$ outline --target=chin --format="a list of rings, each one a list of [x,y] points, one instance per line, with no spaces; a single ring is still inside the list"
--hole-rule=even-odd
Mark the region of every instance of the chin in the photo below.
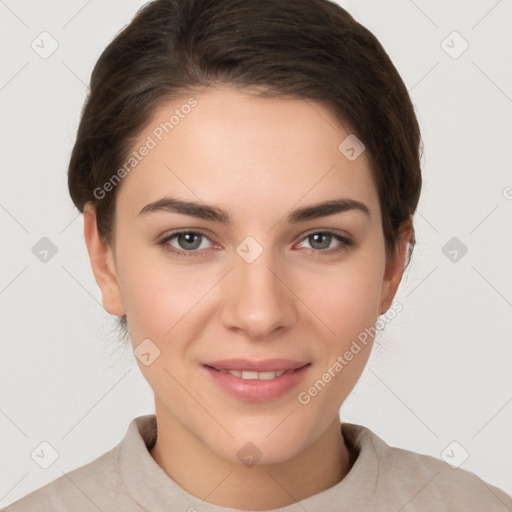
[[[222,443],[214,442],[211,448],[221,457],[232,463],[248,465],[250,467],[255,464],[259,466],[279,464],[294,458],[314,442],[315,436],[309,432],[297,430],[298,425],[290,423],[279,425],[285,415],[274,420],[272,428],[269,429],[267,420],[262,424],[255,423],[249,428],[229,430],[234,439],[224,439]]]

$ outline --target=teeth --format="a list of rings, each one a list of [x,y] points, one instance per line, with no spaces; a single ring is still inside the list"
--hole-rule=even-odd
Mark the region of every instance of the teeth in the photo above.
[[[260,372],[257,377],[258,379],[263,380],[269,380],[274,378],[277,377],[279,372]]]
[[[268,380],[273,379],[279,377],[285,373],[291,373],[291,371],[285,372],[285,370],[279,371],[258,372],[252,371],[224,370],[220,370],[224,373],[225,372],[237,377],[247,380]]]
[[[258,379],[259,374],[257,373],[259,372],[249,371],[242,371],[240,376],[242,379],[249,380],[253,380]]]

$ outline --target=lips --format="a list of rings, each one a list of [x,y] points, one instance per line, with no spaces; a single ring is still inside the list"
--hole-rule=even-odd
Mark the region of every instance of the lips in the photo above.
[[[245,359],[228,359],[230,360],[212,361],[201,364],[216,384],[230,395],[245,401],[260,402],[276,399],[290,391],[303,379],[310,365],[309,362],[284,359],[271,359],[258,361]]]

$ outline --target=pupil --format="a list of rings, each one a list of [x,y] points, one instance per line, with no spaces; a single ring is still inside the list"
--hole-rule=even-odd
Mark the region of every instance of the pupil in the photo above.
[[[330,235],[328,235],[323,233],[313,234],[312,236],[314,240],[314,243],[318,243],[322,246],[320,247],[315,247],[320,249],[324,248],[328,248],[330,244]],[[321,240],[322,238],[324,239],[324,243],[323,244]]]
[[[191,233],[186,233],[181,235],[182,239],[181,238],[180,245],[184,248],[191,249],[195,249],[201,244],[196,242],[199,240],[199,235],[198,235]],[[185,241],[182,245],[181,241]],[[195,241],[193,240],[196,239]]]

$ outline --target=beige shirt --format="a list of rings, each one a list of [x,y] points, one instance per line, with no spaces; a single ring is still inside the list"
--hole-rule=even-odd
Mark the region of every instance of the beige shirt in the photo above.
[[[342,423],[342,432],[347,446],[354,456],[355,462],[346,477],[333,487],[293,504],[276,510],[283,512],[377,511],[394,512],[428,511],[499,512],[512,511],[512,499],[508,494],[484,482],[472,473],[461,469],[453,469],[442,460],[389,446],[369,429],[356,424]],[[155,415],[146,415],[133,419],[123,440],[111,450],[89,463],[66,474],[7,507],[5,512],[138,512],[142,511],[161,512],[219,512],[236,510],[207,503],[187,492],[175,483],[155,462],[148,451],[155,443],[157,431]]]

